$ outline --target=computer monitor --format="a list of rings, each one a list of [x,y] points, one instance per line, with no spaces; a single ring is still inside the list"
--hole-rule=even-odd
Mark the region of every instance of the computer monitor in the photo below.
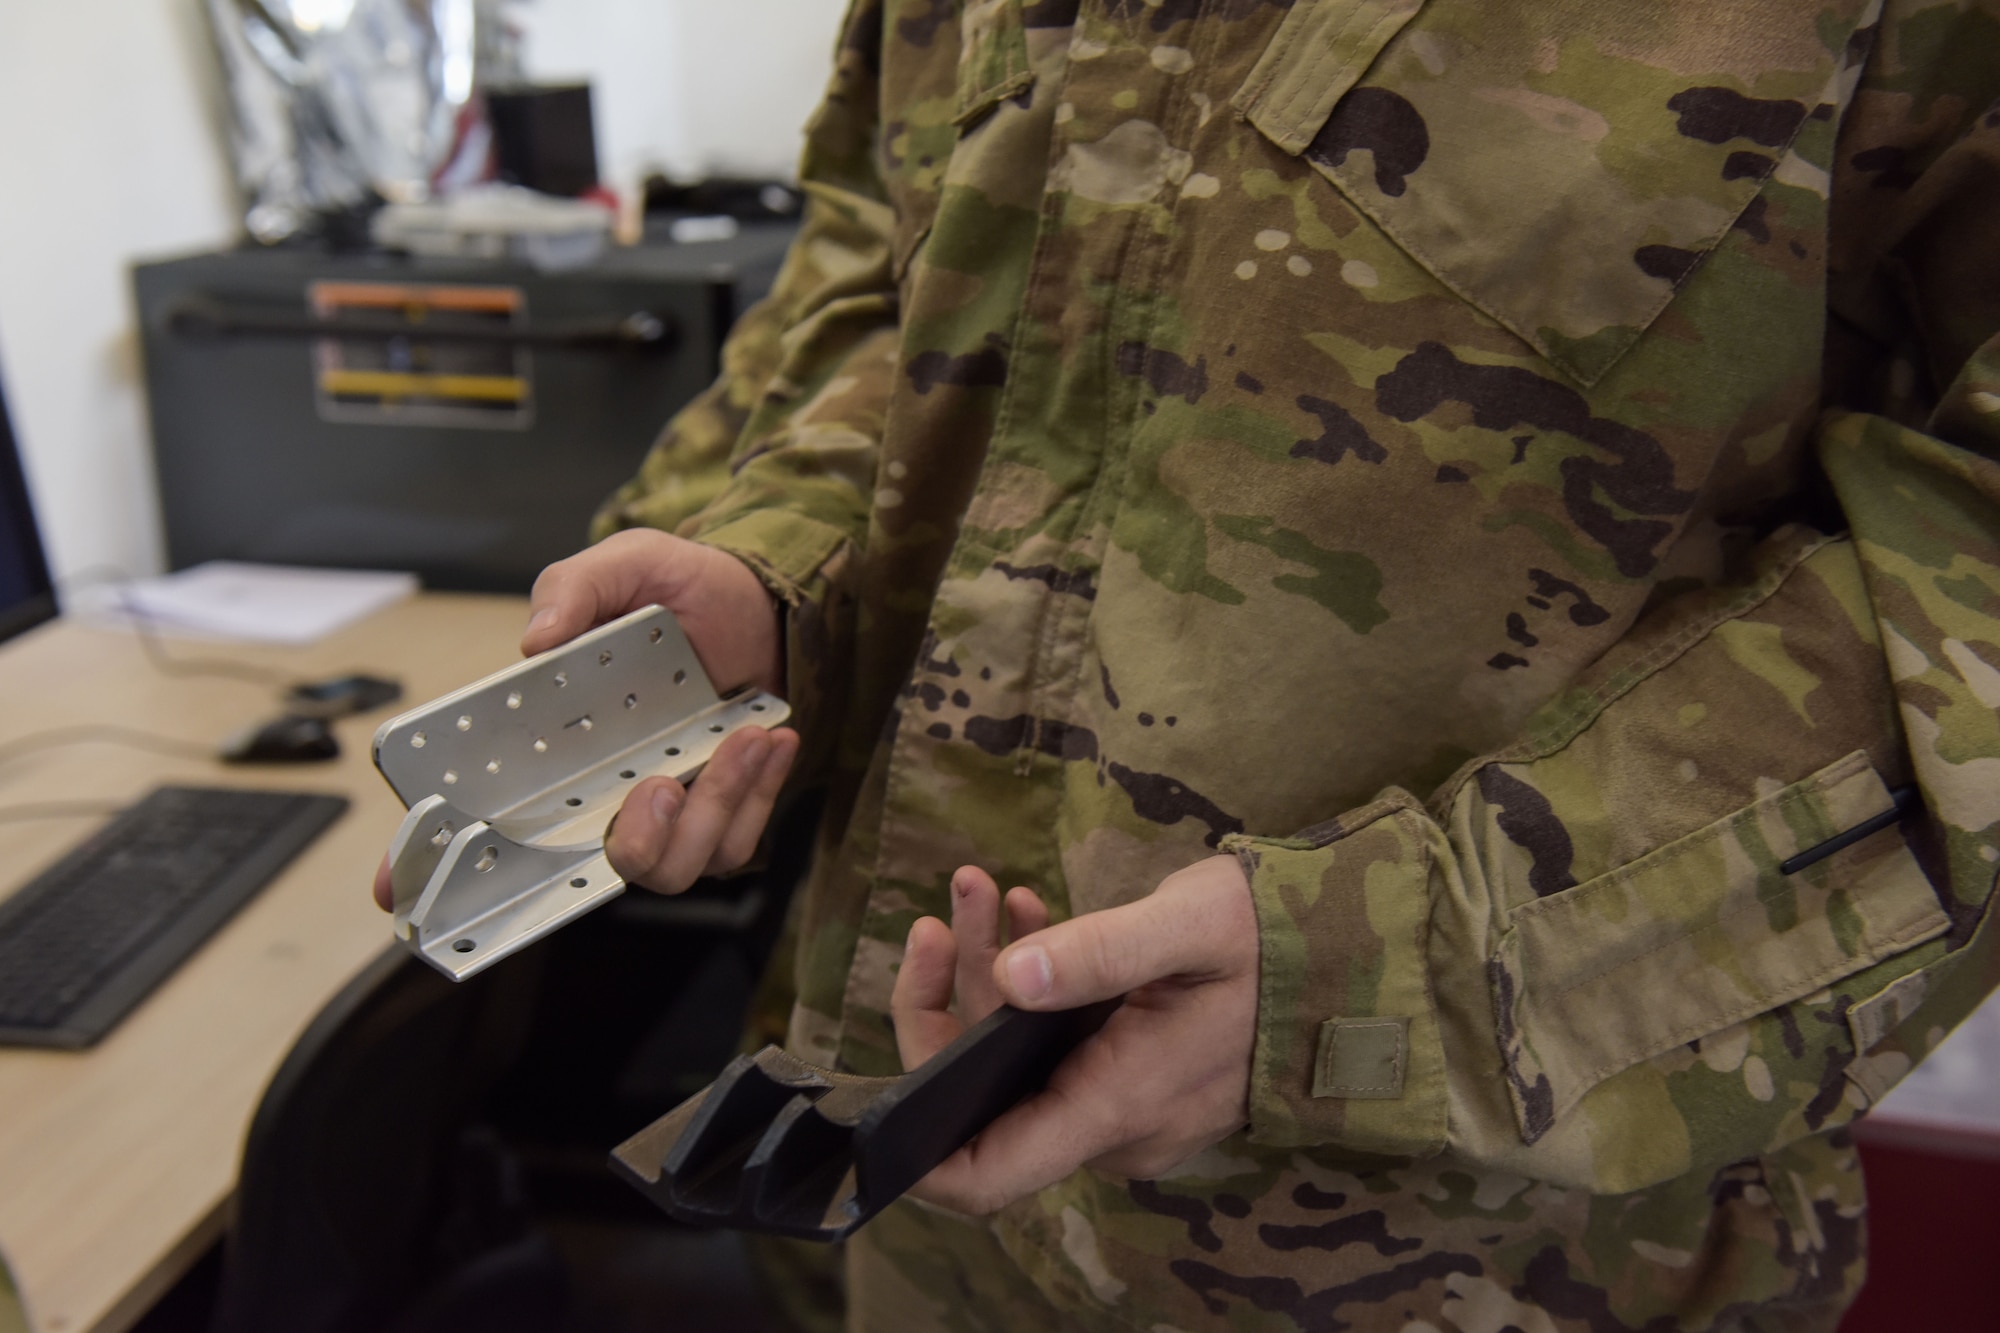
[[[6,409],[4,390],[0,390],[0,642],[54,616],[57,608],[53,584],[44,555],[16,442]]]

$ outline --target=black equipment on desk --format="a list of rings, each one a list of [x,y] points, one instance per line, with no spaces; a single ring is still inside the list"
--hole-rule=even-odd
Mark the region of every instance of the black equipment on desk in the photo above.
[[[0,392],[0,642],[55,615],[57,607],[52,579],[44,556],[16,442],[8,416],[4,395]]]
[[[599,181],[590,84],[528,85],[488,88],[485,96],[488,117],[493,129],[495,162],[500,180],[559,196],[579,196]]]
[[[509,261],[241,249],[135,268],[154,445],[171,567],[224,558],[300,565],[411,570],[431,588],[524,592],[544,566],[582,547],[593,511],[632,474],[668,417],[716,378],[722,341],[739,312],[768,288],[794,229],[767,223],[720,242],[615,248],[589,267],[547,274]]]
[[[261,790],[159,787],[0,904],[0,1044],[83,1048],[100,1039],[348,807],[345,797]]]

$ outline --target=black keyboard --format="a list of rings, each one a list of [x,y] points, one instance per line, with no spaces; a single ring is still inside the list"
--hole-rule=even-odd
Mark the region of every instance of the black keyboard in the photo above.
[[[100,1039],[349,805],[343,797],[242,789],[161,787],[127,810],[0,904],[0,1044],[82,1048]]]

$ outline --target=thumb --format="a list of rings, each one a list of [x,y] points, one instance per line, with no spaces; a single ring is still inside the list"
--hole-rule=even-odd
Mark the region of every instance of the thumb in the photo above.
[[[994,960],[994,980],[1007,1002],[1021,1009],[1052,1010],[1072,1008],[1121,996],[1152,981],[1189,971],[1204,970],[1208,961],[1199,932],[1166,898],[1154,897],[1050,926],[1008,947]]]

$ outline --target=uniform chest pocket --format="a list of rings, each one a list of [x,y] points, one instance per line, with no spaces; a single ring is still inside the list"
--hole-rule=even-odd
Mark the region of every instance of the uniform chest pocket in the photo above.
[[[1525,340],[1572,379],[1591,386],[1636,342],[1772,179],[1801,190],[1795,205],[1823,216],[1829,158],[1844,72],[1866,54],[1851,38],[1878,14],[1882,0],[1754,0],[1723,6],[1654,3],[1610,5],[1576,0],[1297,0],[1233,101],[1237,110],[1278,147],[1305,160],[1439,281]]]

